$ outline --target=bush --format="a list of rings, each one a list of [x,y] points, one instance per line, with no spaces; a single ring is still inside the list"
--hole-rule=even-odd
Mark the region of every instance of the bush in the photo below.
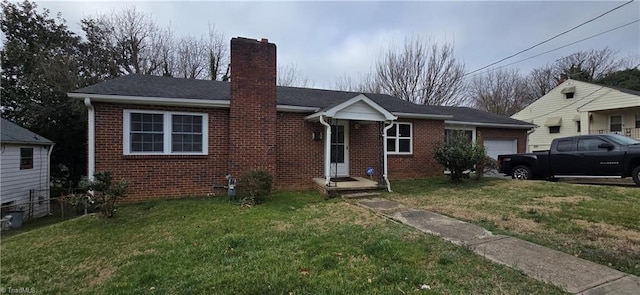
[[[90,181],[87,177],[83,177],[79,184],[79,189],[87,193],[76,195],[75,200],[73,200],[74,205],[79,206],[86,204],[91,211],[100,211],[103,217],[109,218],[113,217],[116,211],[115,204],[117,200],[125,197],[128,189],[128,183],[124,180],[117,183],[114,183],[110,172],[107,171],[103,172],[94,173],[94,179]]]
[[[450,171],[449,178],[454,182],[460,182],[464,176],[464,171],[474,169],[475,165],[482,162],[486,155],[484,147],[472,142],[465,136],[463,132],[454,132],[448,143],[439,143],[434,150],[434,159],[443,166]]]
[[[249,172],[242,177],[242,189],[246,194],[246,195],[242,202],[251,205],[264,202],[266,198],[270,193],[272,188],[272,177],[269,172],[262,170],[254,170]]]
[[[476,179],[481,179],[485,174],[487,172],[498,169],[498,164],[496,160],[487,155],[483,156],[485,157],[481,157],[480,161],[477,163],[475,167],[476,171]]]

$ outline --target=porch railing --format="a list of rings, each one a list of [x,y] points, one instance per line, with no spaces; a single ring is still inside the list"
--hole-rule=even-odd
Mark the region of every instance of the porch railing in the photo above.
[[[594,130],[590,130],[590,134],[617,134],[624,135],[638,139],[640,139],[640,128],[622,128],[622,130],[620,131],[613,131],[605,129]]]

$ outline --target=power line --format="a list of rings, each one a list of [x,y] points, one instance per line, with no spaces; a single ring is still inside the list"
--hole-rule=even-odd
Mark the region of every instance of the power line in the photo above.
[[[527,58],[523,59],[504,65],[495,68],[479,73],[477,73],[469,77],[470,78],[487,73],[493,71],[509,66],[525,61],[529,60],[534,58],[551,52],[556,51],[575,44],[591,39],[610,32],[630,25],[636,23],[640,22],[640,19],[638,19],[616,27],[585,38],[579,40],[559,47],[531,56]]]
[[[636,0],[631,0],[614,8],[593,18],[582,23],[570,29],[565,31],[545,40],[530,47],[520,51],[516,53],[501,59],[488,65],[475,70],[464,75],[466,76],[475,73],[482,70],[506,60],[546,43],[556,38],[574,30],[599,18],[603,17],[605,15],[618,9],[631,3]]]

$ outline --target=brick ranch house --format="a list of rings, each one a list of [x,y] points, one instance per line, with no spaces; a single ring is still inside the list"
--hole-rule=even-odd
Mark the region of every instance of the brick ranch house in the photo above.
[[[442,142],[450,129],[463,129],[471,139],[482,138],[491,152],[525,152],[527,131],[535,126],[525,122],[469,108],[417,105],[388,95],[276,86],[276,46],[265,39],[232,38],[231,43],[231,63],[233,67],[230,82],[173,78],[132,74],[86,87],[69,93],[69,97],[83,100],[88,110],[88,174],[108,170],[118,179],[127,179],[130,184],[130,200],[189,195],[204,195],[210,192],[213,183],[224,184],[226,175],[231,174],[238,177],[251,170],[260,169],[270,171],[277,189],[309,189],[316,185],[328,187],[337,185],[332,179],[339,177],[363,177],[389,187],[389,179],[442,175],[443,169],[433,158],[432,151],[437,142]],[[369,167],[373,168],[374,176],[366,175]]]

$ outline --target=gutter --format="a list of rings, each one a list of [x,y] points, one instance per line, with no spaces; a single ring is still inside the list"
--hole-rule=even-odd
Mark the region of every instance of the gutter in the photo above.
[[[392,113],[392,114],[400,118],[417,119],[432,119],[439,120],[450,119],[454,117],[451,115],[445,115],[429,114],[413,113],[393,112]]]
[[[496,127],[501,128],[522,129],[529,129],[534,128],[539,126],[532,124],[523,125],[509,124],[487,123],[474,122],[456,121],[445,120],[445,124],[458,125],[478,126],[479,127]]]
[[[85,96],[84,103],[88,110],[88,168],[87,173],[89,180],[93,180],[95,171],[95,110],[91,102],[91,98]]]
[[[151,97],[130,96],[114,95],[93,94],[81,93],[67,93],[67,97],[83,99],[91,98],[95,102],[127,103],[128,104],[156,105],[175,106],[206,107],[223,107],[227,108],[230,107],[230,100],[217,100],[199,99],[177,98]]]

